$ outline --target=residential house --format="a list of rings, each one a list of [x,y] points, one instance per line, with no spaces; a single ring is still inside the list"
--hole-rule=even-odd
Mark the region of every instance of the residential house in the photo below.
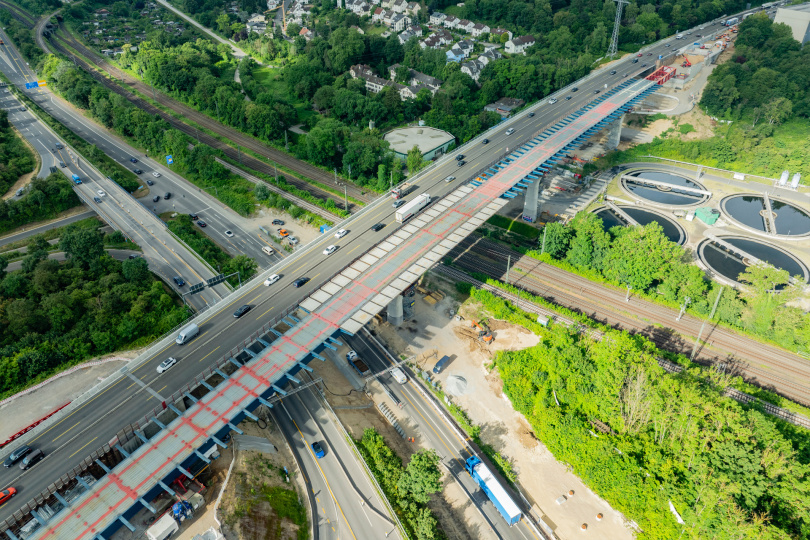
[[[422,37],[423,35],[423,31],[421,26],[414,24],[408,28],[408,30],[418,37]]]
[[[359,64],[351,66],[349,72],[352,78],[363,78],[374,75],[373,71],[369,65]]]
[[[463,40],[459,42],[458,41],[457,46],[465,53],[465,57],[469,57],[473,51],[474,45],[472,41],[468,40]]]
[[[454,39],[451,33],[447,30],[443,29],[438,29],[434,35],[438,38],[441,45],[446,46],[452,45]]]
[[[392,9],[395,0],[381,0],[381,1],[380,5],[385,9]]]
[[[372,15],[372,22],[382,22],[383,18],[383,15],[385,11],[382,7],[377,7],[374,11]]]
[[[475,23],[470,31],[470,32],[474,37],[478,37],[485,33],[489,33],[490,29],[487,25],[479,23]]]
[[[409,86],[423,86],[429,88],[433,94],[434,93],[439,90],[443,82],[436,78],[409,68],[407,81],[406,81]],[[388,68],[389,70],[389,75],[392,81],[396,79],[396,71],[402,65],[398,64],[394,64]]]
[[[420,41],[420,47],[423,49],[438,49],[442,47],[442,43],[437,35],[433,34],[427,38]]]
[[[525,104],[524,100],[513,98],[502,98],[497,101],[484,107],[484,110],[497,113],[504,117],[510,116],[512,110],[520,107]]]
[[[406,16],[400,13],[396,13],[391,19],[389,27],[395,32],[400,32],[404,30],[406,26],[410,23],[410,19]]]
[[[481,72],[485,66],[485,64],[478,60],[471,60],[461,64],[460,71],[470,76],[473,80],[477,82],[480,76]]]
[[[421,9],[421,7],[419,3],[415,2],[408,2],[406,6],[406,12],[416,17]]]
[[[262,34],[266,31],[267,27],[267,22],[265,16],[261,14],[253,14],[248,20],[246,25],[249,33],[252,32]]]
[[[485,52],[478,56],[478,60],[482,62],[484,65],[488,65],[491,62],[502,58],[504,56],[500,52],[493,48],[488,48]]]
[[[473,28],[475,23],[465,19],[461,19],[458,23],[457,22],[456,29],[461,30],[463,30],[467,32],[470,32],[472,28]]]
[[[355,25],[353,25],[349,28],[354,30],[358,33],[362,35],[366,34],[365,33],[363,29]]]
[[[446,19],[446,15],[440,12],[434,12],[429,19],[429,23],[432,25],[442,25],[445,19]]]
[[[311,40],[314,36],[313,32],[304,26],[299,32],[298,36],[304,37],[307,41]]]
[[[415,38],[417,37],[415,33],[414,33],[409,29],[399,33],[398,38],[400,44],[405,45],[410,39]]]
[[[397,13],[405,13],[408,4],[407,0],[394,0],[392,7],[393,10]]]
[[[110,12],[107,10],[102,8],[102,9],[95,10],[94,15],[97,18],[106,18],[109,16]]]
[[[490,39],[495,41],[497,37],[498,42],[500,40],[500,36],[506,34],[508,39],[511,40],[513,36],[512,32],[508,30],[501,28],[494,28],[489,31],[490,35]]]
[[[525,54],[525,50],[535,44],[535,37],[528,35],[514,38],[506,42],[505,47],[505,52],[512,54]]]
[[[414,99],[420,90],[428,87],[418,84],[408,86],[400,84],[388,79],[384,79],[374,75],[369,66],[365,65],[355,65],[350,68],[349,72],[353,78],[359,78],[364,80],[367,91],[374,93],[378,93],[385,87],[392,87],[400,96],[401,100]]]
[[[445,18],[442,24],[447,28],[455,29],[459,21],[460,20],[456,17],[451,15]]]
[[[453,46],[450,50],[446,51],[447,63],[452,62],[459,62],[465,59],[466,57],[463,50],[456,46]]]

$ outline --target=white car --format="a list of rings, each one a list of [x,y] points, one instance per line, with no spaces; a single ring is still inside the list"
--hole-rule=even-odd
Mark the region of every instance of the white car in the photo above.
[[[329,245],[323,252],[323,254],[328,256],[329,255],[336,251],[337,247],[334,245]]]
[[[178,360],[174,357],[170,357],[165,360],[160,364],[158,365],[157,370],[157,374],[162,374],[176,364]]]
[[[103,190],[98,190],[97,193],[99,197],[103,197],[107,195],[106,194]]]
[[[158,172],[153,170],[152,175],[157,178],[161,176],[162,175]]]
[[[270,276],[264,281],[264,286],[269,286],[276,282],[281,278],[278,274],[274,274]]]
[[[231,238],[235,235],[234,234],[232,231],[228,230],[227,229],[224,233],[227,237]]]
[[[347,232],[345,229],[341,229],[335,233],[334,236],[339,239],[348,234],[348,230]]]
[[[447,176],[444,181],[447,183],[452,182],[454,179],[455,181],[455,176]]]
[[[558,101],[557,98],[553,98],[548,101],[549,104],[553,104],[557,102]]]
[[[510,135],[514,133],[515,129],[513,128],[509,128],[505,133],[506,135]]]

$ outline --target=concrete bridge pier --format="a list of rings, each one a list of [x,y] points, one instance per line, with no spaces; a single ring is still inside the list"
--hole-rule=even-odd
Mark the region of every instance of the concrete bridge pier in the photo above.
[[[533,223],[537,221],[538,217],[538,210],[539,202],[538,204],[540,184],[543,182],[539,178],[529,183],[525,192],[523,213],[524,219]]]
[[[401,295],[397,295],[387,307],[388,321],[391,325],[398,326],[404,322],[403,305],[403,299]]]
[[[622,116],[618,118],[608,126],[609,131],[608,134],[608,139],[605,147],[607,151],[615,150],[619,145],[622,126],[625,116],[623,113]]]

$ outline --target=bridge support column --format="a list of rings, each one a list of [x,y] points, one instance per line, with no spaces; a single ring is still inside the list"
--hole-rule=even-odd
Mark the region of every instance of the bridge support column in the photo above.
[[[523,217],[524,220],[529,221],[533,223],[537,221],[538,215],[538,209],[539,191],[542,180],[542,176],[528,185],[525,191]]]
[[[401,295],[397,295],[393,300],[388,306],[387,310],[388,316],[388,322],[395,326],[399,326],[404,322],[403,303],[403,299]]]
[[[613,122],[614,123],[609,124],[609,129],[608,140],[606,144],[606,151],[614,150],[619,147],[622,124],[624,120],[625,116],[624,114]]]

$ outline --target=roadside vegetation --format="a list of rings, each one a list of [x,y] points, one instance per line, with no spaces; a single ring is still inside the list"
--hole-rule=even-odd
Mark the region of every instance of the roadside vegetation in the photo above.
[[[47,259],[47,251],[50,246],[42,236],[35,237],[28,243],[28,253],[22,261],[22,270],[6,273],[6,259],[0,255],[0,399],[41,381],[59,371],[93,357],[123,349],[143,346],[181,323],[188,315],[186,309],[177,305],[175,297],[164,284],[154,278],[142,257],[119,262],[104,253],[105,238],[99,230],[69,225],[61,236],[58,248],[67,254],[68,260],[63,263]],[[117,243],[112,236],[109,241]]]
[[[43,179],[34,177],[22,197],[0,201],[0,234],[33,222],[54,218],[61,212],[79,205],[80,201],[74,192],[69,181],[59,173],[54,173]]]
[[[21,176],[34,170],[36,164],[35,157],[22,140],[15,132],[8,119],[8,112],[0,109],[0,194],[5,194]]]
[[[446,537],[428,506],[432,494],[442,490],[441,473],[438,467],[439,457],[433,450],[420,450],[412,454],[408,466],[403,466],[401,459],[387,445],[381,435],[374,428],[366,428],[360,441],[355,441],[356,446],[371,470],[411,538],[419,540],[442,540]]]

